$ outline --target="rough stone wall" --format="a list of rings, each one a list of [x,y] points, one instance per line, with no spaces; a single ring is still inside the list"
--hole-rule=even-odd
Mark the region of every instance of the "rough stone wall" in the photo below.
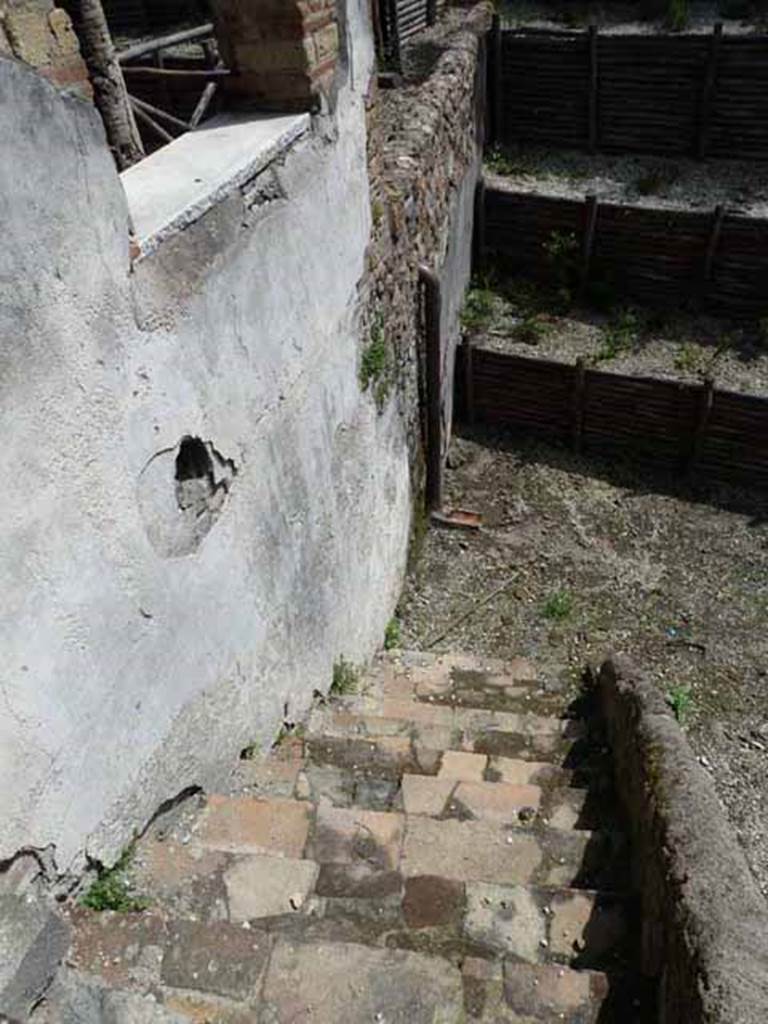
[[[619,657],[603,664],[599,678],[599,693],[615,764],[615,776],[630,826],[634,878],[642,909],[642,963],[645,974],[659,981],[659,1021],[663,1024],[760,1024],[768,1019],[768,908],[748,867],[744,854],[730,831],[709,776],[699,765],[684,735],[660,693],[625,659]]]
[[[50,0],[0,0],[0,56],[14,57],[31,65],[58,87],[87,98],[92,95],[85,64],[81,56],[78,41],[68,14]]]
[[[484,74],[481,40],[489,28],[492,12],[490,3],[480,3],[471,7],[448,11],[440,25],[419,39],[405,56],[411,67],[401,88],[371,90],[368,99],[368,144],[373,229],[367,259],[368,272],[361,287],[366,305],[366,332],[369,339],[383,322],[387,346],[393,354],[392,376],[397,382],[401,410],[408,422],[413,480],[416,492],[423,486],[423,471],[419,393],[424,391],[424,348],[418,268],[422,263],[437,272],[443,286],[442,330],[445,439],[450,429],[455,346],[459,336],[459,315],[470,274],[474,198],[482,153]],[[421,62],[425,59],[435,63],[426,75]],[[434,50],[442,51],[435,62]]]

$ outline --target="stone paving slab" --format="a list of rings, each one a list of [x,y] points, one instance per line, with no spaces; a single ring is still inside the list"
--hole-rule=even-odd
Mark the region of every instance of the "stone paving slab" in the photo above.
[[[301,858],[307,839],[311,817],[311,807],[305,802],[281,799],[258,799],[246,797],[227,797],[215,795],[210,797],[197,823],[194,833],[194,843],[204,848],[236,853],[264,853],[295,858]]]
[[[536,785],[541,787],[557,785],[568,788],[572,778],[572,773],[565,769],[547,762],[497,756],[489,756],[486,776],[486,780],[509,783],[516,785]]]
[[[306,904],[314,888],[319,871],[318,865],[314,861],[254,855],[237,858],[225,872],[223,878],[226,890],[228,914],[230,921],[239,922],[298,911]]]
[[[597,1024],[603,1003],[608,993],[608,982],[605,975],[549,965],[534,965],[507,960],[504,964],[504,996],[509,1008],[524,1019],[543,1024],[559,1024],[563,1021],[581,1024]]]
[[[169,988],[197,991],[221,996],[240,1001],[252,1000],[258,997],[260,982],[269,961],[273,940],[271,936],[263,932],[222,923],[204,923],[193,921],[177,921],[169,925],[160,972],[163,985]]]
[[[581,890],[550,890],[527,886],[512,886],[469,883],[466,888],[467,911],[465,921],[465,933],[472,942],[499,954],[512,956],[529,963],[577,963],[581,966],[603,965],[623,952],[626,930],[623,904],[615,898]]]
[[[386,871],[398,870],[405,820],[403,815],[395,813],[370,811],[355,808],[347,809],[334,807],[328,804],[318,806],[315,830],[310,846],[311,857],[319,863],[353,863],[362,862]]]
[[[67,958],[69,966],[85,974],[99,977],[110,986],[120,988],[135,984],[148,986],[159,982],[161,961],[168,936],[166,918],[154,913],[114,913],[109,911],[97,913],[75,906],[67,910],[72,936]]]
[[[263,988],[263,1004],[260,1021],[276,1024],[432,1024],[464,1024],[463,989],[458,971],[444,960],[395,950],[373,949],[358,945],[334,943],[303,945],[280,941],[274,950]]]
[[[542,791],[540,787],[529,785],[514,785],[507,783],[475,782],[461,782],[455,789],[452,795],[450,810],[455,812],[459,808],[464,816],[505,824],[513,824],[532,820],[540,808],[542,800]]]
[[[537,840],[532,834],[522,831],[512,834],[493,824],[485,822],[463,822],[455,820],[436,820],[428,817],[408,816],[401,869],[406,878],[418,875],[433,874],[463,882],[475,880],[500,883],[511,882],[523,884],[534,880],[544,861],[544,855]]]

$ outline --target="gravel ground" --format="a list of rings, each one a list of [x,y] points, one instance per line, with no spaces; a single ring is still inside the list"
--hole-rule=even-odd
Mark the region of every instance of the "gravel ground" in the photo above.
[[[421,555],[406,584],[400,606],[403,645],[414,649],[463,650],[506,658],[517,654],[537,661],[548,687],[571,700],[585,665],[613,649],[633,656],[670,698],[677,698],[684,724],[705,767],[710,770],[765,895],[768,889],[768,504],[731,489],[682,490],[671,478],[640,476],[629,464],[582,460],[564,451],[481,431],[453,439],[447,474],[445,505],[481,511],[484,525],[477,533],[429,528]]]
[[[597,0],[548,0],[507,0],[500,6],[505,26],[516,27],[575,29],[594,23],[609,34],[650,34],[668,30],[663,13],[669,5],[662,1],[643,5],[649,10],[656,9],[662,12],[660,17],[638,18],[638,3],[604,2]],[[768,15],[768,5],[762,0],[750,4],[720,3],[715,0],[689,0],[688,7],[689,12],[685,32],[691,34],[710,33],[715,22],[719,21],[723,23],[725,33],[734,34],[765,32]],[[749,17],[733,16],[737,8],[750,9]]]
[[[493,282],[471,294],[480,295],[487,313],[471,332],[476,346],[524,356],[574,363],[578,356],[602,371],[654,377],[696,383],[710,375],[720,389],[762,396],[768,395],[768,325],[737,323],[681,313],[657,314],[627,308],[604,314],[575,307],[563,315],[551,313],[546,293],[527,282],[511,280]]]
[[[577,151],[557,150],[534,147],[521,147],[516,150],[492,152],[486,161],[486,179],[489,185],[518,192],[582,201],[587,194],[594,194],[599,201],[652,208],[711,212],[719,205],[725,206],[729,213],[762,218],[768,217],[768,178],[764,167],[747,161],[721,160],[704,163],[692,160],[642,156],[589,155]]]

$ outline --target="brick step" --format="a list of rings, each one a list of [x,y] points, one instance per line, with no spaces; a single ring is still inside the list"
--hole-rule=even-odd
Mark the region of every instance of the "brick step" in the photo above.
[[[623,976],[553,965],[536,965],[508,960],[497,962],[469,957],[463,963],[462,970],[467,1024],[599,1024],[638,1024],[641,1018],[635,1015],[631,993]]]
[[[312,897],[355,896],[359,893],[329,892],[319,879],[328,879],[329,865],[350,865],[348,872],[360,880],[360,892],[376,900],[382,885],[387,895],[395,897],[409,878],[431,876],[461,884],[479,882],[501,885],[529,885],[622,891],[626,885],[624,840],[620,833],[562,830],[537,822],[508,824],[493,820],[466,820],[343,807],[277,798],[271,799],[211,797],[199,815],[183,832],[159,841],[148,835],[136,849],[132,869],[137,889],[170,912],[213,919],[250,920],[296,911],[313,912]]]
[[[533,964],[557,963],[582,968],[616,968],[627,963],[631,954],[624,897],[613,894],[585,890],[545,888],[533,886],[512,886],[471,883],[466,886],[465,936],[475,949],[482,949],[486,955],[505,956]]]
[[[381,774],[396,775],[405,772],[431,775],[438,773],[444,752],[449,751],[531,761],[566,767],[585,776],[594,772],[590,764],[592,751],[580,740],[575,743],[562,737],[543,735],[528,736],[491,730],[485,731],[467,741],[459,734],[427,732],[421,731],[417,734],[349,736],[324,733],[310,733],[304,740],[305,757],[310,761],[354,770],[365,769]]]
[[[115,1015],[115,1020],[151,1022],[215,1021],[219,1024],[243,1024],[257,1020],[310,1020],[315,1024],[382,1020],[431,1024],[438,1018],[448,1024],[464,1022],[463,990],[460,972],[444,959],[417,953],[353,943],[301,938],[228,923],[170,919],[150,914],[96,914],[76,909],[71,910],[72,942],[67,958],[70,974],[66,985],[51,993],[51,1020],[78,1020],[89,994],[94,992],[95,1021],[104,1002],[104,985],[129,1006],[128,1016]]]
[[[459,709],[416,702],[397,701],[384,706],[385,714],[361,714],[354,708],[317,708],[310,717],[308,733],[311,740],[328,737],[357,740],[408,739],[415,745],[428,749],[477,750],[509,756],[532,756],[538,758],[559,759],[567,753],[575,741],[585,741],[587,733],[585,724],[577,720],[531,714]]]
[[[355,805],[378,810],[401,809],[398,803],[402,780],[406,776],[438,777],[444,768],[443,780],[458,762],[453,752],[433,751],[431,756],[420,761],[412,755],[397,761],[383,756],[380,747],[362,743],[349,750],[332,741],[325,747],[321,742],[313,751],[316,759],[287,761],[241,762],[233,778],[232,793],[263,797],[281,797],[311,800],[316,803],[325,800],[339,806]],[[545,805],[551,791],[554,803],[569,802],[580,815],[595,819],[597,802],[604,807],[608,804],[605,786],[597,786],[595,779],[588,794],[583,786],[575,786],[580,777],[586,782],[588,775],[545,762],[461,754],[461,761],[467,768],[466,777],[455,781],[481,781],[522,786],[536,786],[543,792]],[[598,825],[579,825],[592,828]],[[574,827],[570,824],[557,827]]]
[[[543,787],[526,783],[511,783],[499,781],[485,781],[485,774],[478,780],[405,774],[402,778],[399,792],[392,801],[392,809],[439,818],[457,818],[461,820],[484,820],[511,826],[541,824],[567,830],[594,830],[615,825],[616,819],[610,809],[593,800],[588,789]]]

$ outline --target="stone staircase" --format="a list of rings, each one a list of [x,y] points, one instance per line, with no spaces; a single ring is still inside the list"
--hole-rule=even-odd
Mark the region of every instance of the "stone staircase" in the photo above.
[[[381,656],[356,694],[317,705],[305,726],[285,736],[266,761],[240,760],[230,792],[188,802],[172,817],[154,824],[137,846],[131,867],[134,887],[150,899],[146,912],[125,914],[68,908],[73,937],[65,971],[45,1010],[53,1022],[168,1022],[286,1024],[512,1024],[631,1024],[652,1019],[632,966],[638,925],[627,893],[628,855],[611,792],[609,759],[586,718],[562,717],[562,702],[539,687],[532,667],[521,659],[506,663],[465,656],[431,656],[399,653]]]

